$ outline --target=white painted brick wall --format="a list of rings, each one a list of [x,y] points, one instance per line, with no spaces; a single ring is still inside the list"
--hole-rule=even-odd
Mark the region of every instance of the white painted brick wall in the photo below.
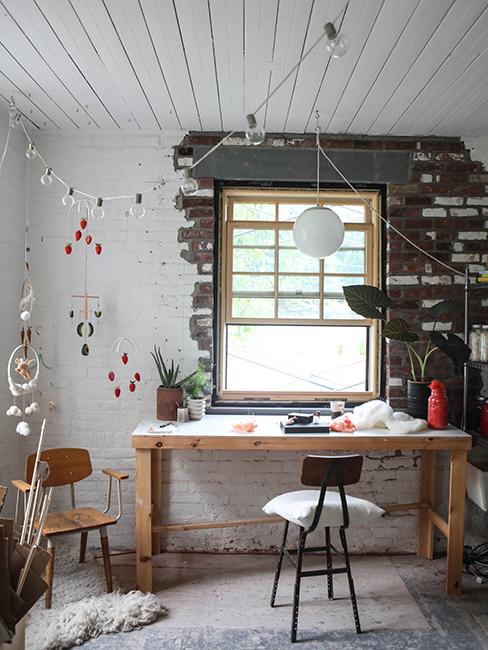
[[[100,294],[103,315],[90,342],[91,355],[84,359],[80,353],[81,342],[75,331],[76,319],[69,320],[70,294],[83,288],[83,245],[77,243],[70,258],[63,253],[64,246],[76,228],[75,218],[70,220],[61,204],[62,189],[56,184],[46,189],[39,184],[40,166],[30,185],[32,211],[32,263],[38,295],[35,324],[41,327],[41,342],[46,361],[54,370],[42,373],[43,415],[49,398],[55,401],[58,409],[50,416],[47,444],[54,446],[84,446],[90,449],[96,474],[79,486],[78,504],[103,505],[106,482],[98,470],[107,466],[128,470],[132,476],[123,486],[126,513],[110,535],[114,546],[134,548],[134,457],[128,436],[140,419],[154,416],[157,379],[149,353],[154,343],[161,344],[164,353],[181,361],[184,372],[193,369],[199,354],[189,334],[193,285],[197,279],[194,267],[181,259],[177,235],[178,228],[186,223],[182,212],[175,211],[172,200],[177,191],[181,174],[173,172],[171,146],[181,140],[181,133],[172,136],[120,134],[36,134],[36,142],[54,168],[72,184],[95,194],[134,193],[163,175],[167,182],[161,197],[154,196],[146,201],[148,212],[142,220],[126,219],[127,204],[106,204],[106,218],[93,226],[94,241],[102,241],[105,250],[99,258],[89,251],[89,290]],[[263,503],[278,493],[298,487],[299,466],[303,455],[272,452],[193,452],[166,453],[163,470],[163,516],[172,521],[260,516]],[[367,454],[362,482],[350,491],[378,502],[416,501],[418,497],[418,457],[411,453],[403,454]],[[277,545],[280,535],[276,526],[172,534],[164,543],[171,549],[266,549]],[[411,551],[415,549],[416,518],[413,512],[385,518],[372,527],[352,530],[349,540],[353,549],[377,551]],[[132,336],[140,346],[136,365],[143,378],[135,394],[115,399],[106,376],[108,371],[122,368],[110,351],[111,342],[118,336]],[[56,497],[56,507],[68,503],[68,491]],[[33,441],[25,440],[23,453],[33,449]],[[418,276],[411,276],[412,283],[418,284]]]
[[[19,419],[5,416],[5,411],[13,401],[5,379],[6,367],[11,351],[19,342],[20,321],[18,307],[19,297],[23,275],[25,195],[25,179],[26,165],[24,137],[16,130],[11,133],[10,143],[0,180],[0,276],[1,280],[0,329],[1,333],[0,362],[1,373],[0,390],[0,484],[9,485],[11,479],[19,477],[20,467],[20,451],[19,436],[14,430]],[[7,110],[2,103],[0,110],[0,156],[3,150],[8,128],[8,115]],[[14,496],[13,489],[10,489],[4,511],[10,515],[13,510]]]

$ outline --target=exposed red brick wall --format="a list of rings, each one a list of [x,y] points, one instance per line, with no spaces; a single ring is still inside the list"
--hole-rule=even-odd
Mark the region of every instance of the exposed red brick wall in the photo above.
[[[446,263],[463,271],[467,262],[473,271],[482,271],[488,261],[487,227],[488,223],[488,174],[483,171],[481,163],[472,160],[462,141],[456,138],[358,138],[343,136],[325,136],[320,139],[324,148],[354,150],[400,150],[412,152],[408,183],[387,186],[387,216],[391,223],[416,243]],[[419,310],[434,300],[453,297],[459,301],[459,311],[450,323],[442,325],[459,334],[463,333],[463,281],[413,248],[388,228],[386,263],[388,292],[395,304],[393,314],[410,321],[425,342],[428,336],[419,319]],[[202,307],[213,308],[212,268],[215,248],[214,235],[215,220],[212,178],[199,179],[204,196],[178,197],[190,226],[180,229],[179,240],[188,244],[188,249],[182,252],[183,258],[196,265],[203,281],[196,283],[193,299],[195,314],[190,321],[191,332],[202,350],[212,350],[212,324],[208,315],[197,314]],[[387,346],[386,371],[386,395],[394,408],[404,408],[409,364],[404,344],[390,342]],[[458,412],[461,393],[461,378],[454,376],[451,364],[441,352],[431,356],[429,376],[445,380],[451,401]],[[219,141],[221,134],[191,133],[175,149],[175,167],[187,166],[195,145],[212,145]],[[265,147],[314,148],[314,136],[296,136],[268,135]],[[487,303],[480,293],[474,294],[471,301],[472,322],[484,322]]]

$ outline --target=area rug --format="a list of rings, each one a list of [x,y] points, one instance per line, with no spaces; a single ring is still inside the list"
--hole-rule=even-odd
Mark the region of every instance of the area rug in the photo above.
[[[102,563],[87,555],[87,561],[83,564],[79,564],[77,551],[70,546],[56,546],[56,554],[52,604],[52,610],[45,610],[43,599],[38,602],[29,615],[26,633],[26,650],[61,650],[82,644],[86,640],[105,634],[117,632],[129,632],[144,625],[148,625],[167,613],[155,595],[134,591],[125,594],[120,591],[118,584],[114,578],[114,593],[107,595]]]

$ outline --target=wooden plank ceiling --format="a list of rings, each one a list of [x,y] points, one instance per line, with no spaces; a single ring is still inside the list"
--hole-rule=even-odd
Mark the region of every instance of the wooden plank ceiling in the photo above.
[[[20,110],[36,129],[228,130],[245,128],[245,114],[253,110],[292,67],[321,32],[325,23],[340,14],[346,0],[0,0],[0,96],[7,102],[12,93]],[[488,3],[484,0],[349,0],[339,23],[350,44],[348,54],[339,60],[329,60],[323,41],[256,117],[268,131],[301,133],[315,129],[314,110],[319,109],[322,129],[332,133],[419,135],[488,135]]]

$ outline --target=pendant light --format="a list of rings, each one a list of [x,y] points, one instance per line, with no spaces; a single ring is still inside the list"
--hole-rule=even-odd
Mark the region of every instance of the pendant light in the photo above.
[[[333,210],[319,205],[320,191],[320,151],[319,147],[320,127],[318,123],[318,111],[316,115],[317,121],[316,137],[317,147],[317,205],[306,209],[297,217],[293,229],[293,239],[298,250],[305,255],[316,258],[325,258],[335,253],[340,247],[344,238],[344,226],[338,215]]]

